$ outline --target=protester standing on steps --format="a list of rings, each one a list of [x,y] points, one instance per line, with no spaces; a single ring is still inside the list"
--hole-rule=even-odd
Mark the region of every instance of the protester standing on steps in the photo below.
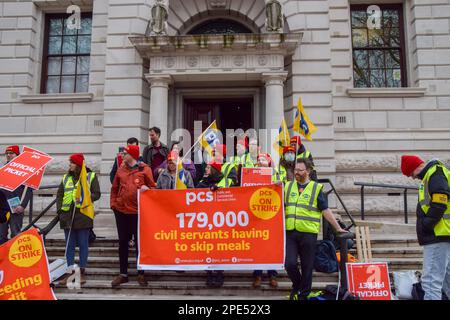
[[[139,146],[130,145],[124,148],[124,155],[123,160],[124,164],[118,170],[111,189],[110,206],[115,215],[119,241],[119,251],[120,273],[110,284],[114,287],[119,286],[120,284],[128,282],[128,241],[133,236],[137,240],[138,214],[138,191],[144,192],[150,188],[154,188],[155,184],[150,167],[144,163],[139,161]],[[144,275],[144,271],[138,270],[138,283],[142,286],[146,286],[147,282]],[[136,243],[136,257],[139,251],[138,243]]]
[[[80,182],[80,175],[85,159],[83,153],[71,154],[69,159],[70,163],[68,172],[63,177],[57,193],[56,202],[57,211],[60,223],[60,228],[64,230],[66,245],[66,254],[67,264],[69,268],[68,273],[65,274],[59,283],[65,286],[68,278],[73,270],[70,269],[74,264],[76,246],[78,245],[79,249],[79,263],[81,274],[81,284],[86,283],[85,270],[87,264],[89,248],[89,237],[90,231],[93,227],[93,219],[80,212],[81,204],[76,202],[76,189]],[[86,167],[87,175],[87,183],[89,187],[92,201],[97,201],[101,196],[100,186],[96,174],[90,169]]]
[[[110,180],[111,184],[112,184],[118,168],[122,164],[123,158],[123,147],[118,148],[120,149],[119,152],[116,157],[112,168],[110,172]],[[127,146],[132,145],[139,145],[139,142],[137,138],[133,137],[132,137],[127,140]],[[142,161],[142,157],[141,156],[140,161]]]
[[[2,202],[1,206],[5,208],[10,212],[9,216],[9,220],[2,223],[0,222],[0,245],[8,240],[8,233],[9,229],[11,230],[11,239],[20,233],[23,225],[24,212],[31,198],[32,194],[32,190],[22,185],[15,190],[10,192],[4,189],[0,189],[0,193],[2,193],[4,200],[0,200]],[[20,148],[16,145],[8,146],[5,150],[6,163],[8,163],[20,154]],[[12,201],[15,199],[19,202],[20,200],[20,205],[16,207],[12,211],[7,201]]]
[[[425,293],[424,300],[441,300],[443,291],[450,299],[450,182],[450,171],[439,160],[432,160],[427,163],[417,156],[413,155],[403,155],[401,158],[401,170],[404,175],[411,178],[421,180],[419,191],[418,203],[416,211],[417,218],[416,223],[416,229],[419,244],[423,246],[423,258],[422,287]]]
[[[183,159],[183,152],[180,148],[180,143],[179,141],[175,141],[172,145],[170,152],[174,151],[180,158],[183,162],[183,167],[186,171],[190,173],[191,178],[194,179],[196,176],[196,168],[193,162],[189,159],[187,157]],[[164,162],[153,171],[154,180],[157,181],[159,177],[160,174],[166,169],[168,165],[168,161],[166,159]]]
[[[149,128],[149,134],[150,144],[144,148],[142,155],[143,159],[143,162],[150,166],[152,172],[162,164],[166,160],[169,150],[167,146],[160,141],[161,132],[160,128],[156,127]]]
[[[313,167],[309,159],[297,159],[295,167],[295,181],[287,181],[284,188],[286,240],[286,255],[285,268],[292,282],[292,290],[290,296],[290,300],[305,300],[311,291],[313,274],[313,266],[317,242],[317,236],[320,230],[321,219],[322,215],[331,225],[337,233],[346,233],[347,231],[341,228],[328,206],[327,200],[323,192],[323,185],[310,180],[310,174]],[[301,274],[297,265],[298,259],[300,255],[301,265]]]
[[[173,150],[169,154],[167,160],[167,168],[162,171],[158,178],[157,183],[157,189],[175,189],[176,181],[176,174],[178,173],[177,168],[177,161],[181,161],[177,152]],[[194,187],[192,179],[190,172],[183,168],[186,182],[186,188],[192,188]]]
[[[309,150],[308,151],[302,142],[300,136],[295,136],[291,138],[290,143],[291,147],[293,147],[296,151],[296,159],[308,159],[311,163],[313,168],[311,171],[310,176],[311,174],[310,179],[314,181],[317,181],[317,174],[315,169],[314,168],[314,162],[312,154]]]

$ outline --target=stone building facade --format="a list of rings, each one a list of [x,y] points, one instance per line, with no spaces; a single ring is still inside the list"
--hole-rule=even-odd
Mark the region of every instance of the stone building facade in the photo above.
[[[255,128],[277,129],[284,115],[290,129],[297,100],[301,97],[306,110],[318,129],[312,142],[304,142],[315,157],[319,176],[332,178],[344,194],[348,207],[355,211],[359,208],[359,195],[353,181],[383,182],[400,184],[409,183],[398,171],[401,153],[416,153],[428,159],[436,157],[450,163],[450,0],[302,0],[298,1],[228,0],[0,0],[0,148],[13,144],[27,145],[49,153],[56,158],[46,171],[45,184],[57,183],[67,167],[67,156],[74,152],[85,152],[89,166],[101,174],[102,199],[99,207],[106,212],[109,206],[109,172],[118,148],[128,137],[135,136],[145,145],[148,141],[147,129],[155,125],[163,128],[163,140],[167,142],[173,129],[192,125],[187,122],[193,109],[200,118],[202,106],[221,101],[247,101],[250,125]],[[57,19],[68,19],[67,8],[75,4],[80,10],[84,31],[77,32],[58,29]],[[368,202],[367,210],[388,212],[401,210],[401,201],[380,195]],[[382,31],[374,31],[356,19],[374,5],[380,8]],[[395,48],[388,53],[377,44],[377,34],[380,39],[391,39],[391,47],[399,47],[401,59],[389,66],[388,55],[396,56]],[[281,28],[268,31],[266,18],[277,19],[276,3],[281,5]],[[164,32],[152,32],[152,21],[159,23]],[[393,13],[394,17],[387,31],[383,21]],[[377,46],[384,59],[369,56]],[[220,113],[224,118],[231,117],[223,105]],[[163,17],[161,9],[153,10],[159,3],[168,14]],[[60,56],[47,55],[52,50],[59,51]],[[71,58],[70,38],[75,42]],[[357,53],[356,46],[369,47]],[[227,34],[215,35],[217,31],[228,30]],[[370,19],[378,14],[369,10]],[[368,66],[360,62],[360,53]],[[63,49],[54,49],[61,43]]]

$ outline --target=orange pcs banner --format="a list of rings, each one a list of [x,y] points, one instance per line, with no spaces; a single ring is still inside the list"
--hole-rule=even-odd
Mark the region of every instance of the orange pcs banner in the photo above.
[[[42,238],[38,233],[36,229],[34,228],[22,233],[0,246],[0,300],[57,300],[50,286],[50,277],[48,267],[48,261]]]
[[[272,168],[267,167],[255,168],[247,168],[243,167],[241,173],[241,186],[256,186],[267,185],[272,184]]]
[[[0,168],[0,187],[7,190],[12,191],[16,189],[25,182],[33,176],[48,163],[53,159],[50,156],[33,152],[24,152],[7,164]]]
[[[379,263],[347,263],[346,266],[347,274],[348,290],[363,300],[391,300],[391,291],[389,278],[388,265],[384,261]]]
[[[246,187],[224,188],[214,191],[207,189],[167,190],[149,190],[139,194],[139,234],[138,238],[140,251],[138,259],[139,268],[145,270],[228,270],[283,269],[285,253],[284,210],[282,185],[269,185],[261,187]]]

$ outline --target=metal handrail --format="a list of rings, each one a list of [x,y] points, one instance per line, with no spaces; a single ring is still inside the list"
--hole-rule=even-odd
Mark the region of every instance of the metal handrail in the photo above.
[[[339,194],[333,184],[330,179],[318,179],[318,182],[324,184],[329,184],[331,188],[332,189],[327,192],[326,193],[327,198],[328,196],[331,192],[334,192],[336,196],[343,208],[346,214],[349,218],[351,222],[351,225],[346,227],[346,230],[349,230],[352,226],[356,226],[356,224],[352,216],[348,210]]]
[[[408,190],[416,190],[420,189],[416,186],[385,184],[370,183],[362,182],[354,182],[354,185],[361,186],[360,197],[361,195],[361,219],[364,220],[365,218],[365,208],[364,204],[365,198],[365,187],[372,187],[390,189],[403,189],[404,214],[404,218],[405,224],[408,224],[408,211],[407,194]],[[399,195],[401,194],[396,194],[388,193],[388,195]]]
[[[22,232],[27,230],[31,228],[31,227],[35,227],[39,229],[40,233],[44,235],[44,236],[50,232],[56,224],[55,221],[57,222],[60,219],[55,219],[59,217],[58,216],[54,219],[50,223],[49,225],[42,229],[40,229],[35,225],[56,203],[56,198],[35,218],[33,220],[33,202],[34,190],[32,190],[32,194],[30,199],[29,210],[29,223],[26,227],[22,229]],[[39,191],[43,190],[54,189],[59,187],[59,185],[47,185],[45,186],[40,186]]]

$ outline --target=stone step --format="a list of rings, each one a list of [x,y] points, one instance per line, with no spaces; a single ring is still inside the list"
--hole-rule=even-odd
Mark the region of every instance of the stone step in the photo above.
[[[201,300],[199,301],[208,300],[288,300],[287,295],[254,296],[254,295],[249,296],[241,295],[227,296],[211,295],[159,295],[137,294],[133,292],[125,293],[120,293],[106,294],[102,292],[98,293],[87,293],[82,291],[78,293],[77,292],[71,293],[61,293],[57,291],[55,294],[58,300]]]
[[[186,282],[176,281],[149,281],[148,286],[144,287],[140,286],[135,279],[131,277],[129,282],[121,285],[117,288],[111,288],[111,280],[87,280],[80,290],[72,290],[58,284],[55,285],[55,294],[74,294],[75,292],[85,294],[99,294],[103,295],[118,294],[158,295],[195,296],[256,296],[277,297],[279,298],[288,296],[291,290],[291,282],[288,280],[279,282],[278,288],[272,288],[267,284],[262,284],[261,288],[254,289],[251,282],[228,281],[225,275],[224,285],[220,288],[209,288],[205,286],[206,277],[201,281],[190,281]],[[328,285],[335,285],[338,283],[333,282],[313,282],[313,290],[323,290]]]
[[[372,259],[375,262],[389,262],[389,268],[393,270],[420,270],[422,267],[422,257],[402,257],[398,258],[394,257],[386,258],[388,257],[379,258],[377,257]],[[89,259],[89,267],[94,268],[119,268],[119,257],[100,257],[90,256]],[[129,268],[133,269],[136,268],[136,259],[130,256],[128,263]],[[49,262],[59,258],[62,258],[62,256],[53,256],[49,258]],[[78,261],[78,257],[75,260],[76,264]]]
[[[400,247],[395,247],[377,248],[379,247],[372,248],[372,255],[379,258],[386,257],[386,258],[393,257],[422,257],[423,250],[419,247],[409,247],[404,246]],[[89,247],[89,254],[92,258],[93,256],[100,257],[118,257],[118,247]],[[57,246],[59,247],[47,247],[47,254],[49,257],[58,256],[63,256],[65,251],[65,247]],[[136,255],[134,247],[133,249],[129,249],[129,256],[132,257]],[[350,250],[350,254],[356,255],[356,247]],[[76,252],[79,251],[77,247]]]
[[[190,281],[195,280],[200,281],[204,281],[206,277],[206,271],[187,271],[183,272],[167,271],[151,271],[145,271],[146,277],[149,281]],[[94,268],[88,267],[86,270],[86,275],[88,279],[97,280],[107,280],[112,281],[113,278],[119,274],[119,268]],[[226,279],[230,281],[253,283],[253,271],[249,270],[237,271],[224,271]],[[338,278],[338,273],[329,273],[314,272],[313,276],[316,281],[321,282],[337,282]],[[277,278],[280,281],[288,281],[289,278],[285,270],[279,270]],[[137,273],[136,269],[130,269],[129,272],[130,277],[136,277]],[[267,272],[263,271],[263,282],[268,282]]]

